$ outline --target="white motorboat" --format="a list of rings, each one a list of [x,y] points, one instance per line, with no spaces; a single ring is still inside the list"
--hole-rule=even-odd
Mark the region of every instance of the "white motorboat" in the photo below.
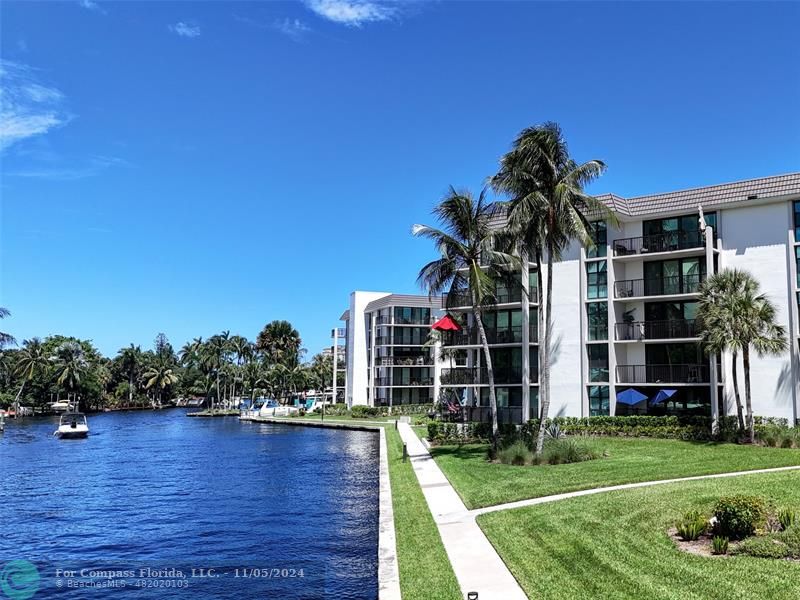
[[[50,405],[51,409],[55,412],[69,412],[72,407],[71,403],[66,400],[61,400],[56,402],[52,402]]]
[[[66,413],[61,416],[58,429],[53,434],[61,439],[86,438],[89,432],[88,423],[84,414],[76,412],[71,413]]]

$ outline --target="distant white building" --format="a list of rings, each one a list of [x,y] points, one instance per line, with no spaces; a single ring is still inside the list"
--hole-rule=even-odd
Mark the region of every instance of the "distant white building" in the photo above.
[[[599,196],[619,217],[618,229],[605,222],[594,223],[595,248],[588,250],[575,244],[553,268],[554,283],[551,394],[551,415],[690,414],[718,416],[735,414],[730,355],[706,357],[701,349],[695,319],[699,285],[710,274],[729,267],[747,270],[761,282],[761,289],[778,307],[778,321],[789,331],[789,350],[779,357],[752,357],[754,414],[799,422],[800,406],[800,173],[790,174],[639,197]],[[466,299],[456,294],[443,298],[443,307],[462,323],[462,330],[442,336],[446,360],[435,349],[423,348],[430,317],[442,314],[441,307],[424,296],[403,296],[380,292],[353,292],[345,315],[347,347],[347,402],[351,404],[417,403],[437,399],[440,388],[450,390],[468,406],[488,406],[488,387],[482,352]],[[496,306],[486,313],[485,324],[491,347],[501,422],[519,422],[538,415],[538,330],[535,269],[524,264],[517,286],[498,288]],[[396,361],[421,356],[424,363],[418,371]],[[399,311],[427,308],[429,312],[398,321]],[[636,392],[644,399],[634,405],[616,401]],[[708,228],[702,231],[699,208]]]

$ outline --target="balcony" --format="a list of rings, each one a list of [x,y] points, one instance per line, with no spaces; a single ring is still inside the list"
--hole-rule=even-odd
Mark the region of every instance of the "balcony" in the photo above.
[[[389,387],[408,386],[412,387],[423,386],[430,386],[434,385],[434,378],[429,376],[425,377],[411,378],[405,382],[401,380],[395,380],[391,377],[376,377],[373,384],[377,387]]]
[[[703,248],[705,244],[704,232],[699,231],[673,231],[655,235],[618,239],[613,242],[614,256],[622,256],[639,255],[699,248]]]
[[[444,306],[449,309],[458,307],[461,308],[472,307],[472,296],[466,291],[461,292],[455,292],[444,295]],[[496,291],[493,304],[499,304],[518,303],[522,301],[523,292],[521,288],[513,289],[501,289]]]
[[[710,382],[708,365],[692,364],[678,364],[676,365],[620,365],[616,367],[617,382],[623,384],[658,384],[689,383],[700,384]]]
[[[615,282],[615,298],[619,299],[658,296],[667,296],[698,293],[700,286],[704,279],[699,273],[681,276],[667,277],[656,279],[646,279],[622,280]]]
[[[480,368],[474,367],[460,367],[462,368],[443,369],[440,380],[443,385],[488,385],[488,370],[484,367]],[[495,385],[514,384],[520,384],[522,379],[521,369],[505,367],[494,368]],[[538,379],[535,374],[535,369],[531,369],[531,383],[535,383]]]
[[[699,337],[695,319],[674,319],[672,320],[648,321],[638,321],[626,323],[616,323],[615,332],[617,341],[638,341],[672,339],[687,339]]]
[[[422,356],[410,357],[380,357],[376,358],[376,366],[388,367],[395,366],[403,366],[407,367],[420,366],[428,366],[433,365],[433,358],[430,356],[420,355]]]
[[[396,336],[380,336],[375,338],[375,346],[382,346],[394,345],[398,346],[419,346],[424,345],[427,341],[427,337],[415,336]]]
[[[443,344],[446,346],[480,345],[482,343],[479,334],[479,330],[475,327],[471,328],[465,328],[460,331],[452,332],[445,332],[443,338]],[[493,345],[500,344],[522,343],[522,326],[513,326],[497,330],[486,328],[487,343]],[[531,325],[531,342],[535,343],[538,339],[538,329],[535,325]]]

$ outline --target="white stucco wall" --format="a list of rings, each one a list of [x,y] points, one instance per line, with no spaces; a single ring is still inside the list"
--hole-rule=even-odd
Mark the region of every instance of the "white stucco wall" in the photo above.
[[[375,292],[355,291],[350,294],[349,323],[347,345],[347,378],[346,401],[349,406],[368,404],[368,393],[367,331],[364,310],[369,303],[390,294],[385,292]]]
[[[723,248],[720,259],[720,268],[736,268],[748,271],[759,280],[762,290],[778,308],[777,320],[793,335],[790,326],[789,312],[794,290],[789,289],[790,268],[788,243],[789,213],[786,202],[773,204],[721,210],[719,229],[719,234],[722,238]],[[755,354],[751,360],[751,370],[753,409],[755,415],[787,418],[791,421],[796,420],[794,390],[797,373],[792,373],[790,354],[789,350],[781,356],[760,358]],[[728,414],[736,414],[730,375],[731,363],[729,355],[725,361],[725,393]],[[739,375],[740,391],[744,394],[744,379],[740,357],[739,362]]]
[[[582,416],[582,367],[581,356],[583,345],[581,329],[583,301],[580,283],[581,279],[581,268],[579,248],[573,245],[564,255],[563,260],[554,264],[553,269],[554,284],[553,291],[553,329],[551,353],[551,372],[550,383],[551,397],[550,416]]]

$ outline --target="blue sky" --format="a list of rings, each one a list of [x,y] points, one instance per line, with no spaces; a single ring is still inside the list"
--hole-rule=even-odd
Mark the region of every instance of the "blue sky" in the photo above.
[[[561,123],[576,159],[603,158],[609,170],[590,190],[634,195],[795,171],[800,153],[800,47],[796,38],[799,3],[514,3],[311,0],[307,2],[83,2],[3,2],[2,7],[2,205],[0,303],[13,313],[1,326],[20,339],[62,333],[92,339],[106,355],[133,341],[149,348],[156,333],[163,330],[177,348],[190,337],[228,330],[253,338],[267,321],[287,318],[299,329],[310,356],[326,345],[353,288],[417,294],[415,275],[434,250],[409,234],[413,222],[431,222],[430,209],[450,184],[478,189],[520,128],[552,119]]]

